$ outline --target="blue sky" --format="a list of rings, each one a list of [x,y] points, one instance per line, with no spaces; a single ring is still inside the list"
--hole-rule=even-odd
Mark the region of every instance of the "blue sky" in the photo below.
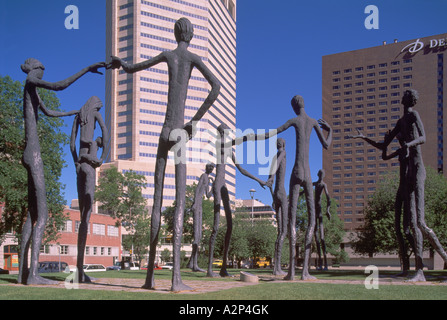
[[[239,0],[237,12],[237,127],[241,129],[274,129],[295,115],[289,104],[295,94],[301,94],[305,100],[307,114],[317,119],[325,117],[321,113],[321,73],[322,56],[336,53],[381,45],[383,41],[391,42],[395,39],[403,41],[447,32],[447,0],[395,0],[391,1],[375,0],[318,0],[314,1],[280,0],[273,2],[269,0]],[[23,81],[26,75],[20,70],[20,66],[28,57],[34,57],[42,61],[46,68],[44,79],[51,81],[62,80],[92,63],[105,60],[105,0],[63,0],[41,1],[19,0],[15,1],[1,0],[0,21],[0,75],[10,75],[13,79]],[[64,110],[79,109],[91,95],[96,95],[104,102],[105,77],[89,73],[58,96]],[[256,198],[266,203],[271,204],[270,193],[251,180],[237,174],[237,198],[249,198],[248,189],[257,189]],[[65,149],[67,166],[63,171],[61,180],[66,184],[65,197],[69,205],[72,198],[77,198],[75,172],[68,146]],[[322,165],[322,149],[315,133],[311,140],[310,160],[312,175],[315,180]],[[80,25],[78,30],[67,30],[63,24],[67,15],[63,12],[68,5],[77,5],[80,15]],[[367,30],[363,24],[367,16],[364,12],[366,5],[376,5],[379,10],[379,30]],[[289,174],[293,163],[295,136],[290,130],[280,135],[287,140]],[[67,118],[64,132],[70,133],[72,118]],[[248,165],[244,168],[257,174],[257,165]]]

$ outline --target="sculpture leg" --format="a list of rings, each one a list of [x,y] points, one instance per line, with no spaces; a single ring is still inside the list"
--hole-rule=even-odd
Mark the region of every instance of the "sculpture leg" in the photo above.
[[[172,284],[171,291],[177,291],[191,290],[193,289],[184,284],[181,279],[180,267],[181,263],[181,246],[183,230],[183,225],[185,204],[186,184],[186,163],[177,163],[175,167],[176,195],[176,205],[174,215],[173,245],[173,261],[172,280]]]
[[[155,290],[154,273],[154,268],[159,234],[161,223],[161,212],[163,196],[163,189],[166,165],[167,161],[168,151],[169,150],[167,144],[160,139],[157,155],[154,178],[154,200],[151,218],[150,248],[149,252],[147,276],[143,288]]]
[[[328,269],[327,258],[327,254],[325,241],[324,230],[323,218],[321,215],[319,218],[319,222],[320,236],[321,246],[323,257],[323,270],[327,271]]]
[[[402,272],[396,276],[407,276],[409,269],[409,257],[407,251],[407,249],[403,235],[401,231],[402,202],[400,187],[396,195],[395,206],[395,232],[399,247],[399,255],[401,262],[401,266]]]
[[[418,226],[417,217],[415,196],[415,192],[410,190],[410,194],[408,196],[410,215],[410,225],[415,241],[414,245],[415,249],[414,256],[415,254],[416,274],[411,278],[407,281],[425,281],[425,277],[423,271],[423,238],[421,230]]]
[[[313,189],[312,182],[305,181],[303,186],[306,196],[306,201],[308,213],[308,226],[305,237],[305,253],[303,265],[303,269],[301,279],[304,280],[312,280],[317,279],[309,274],[309,266],[311,250],[312,243],[312,239],[314,234],[315,226],[315,209],[314,202]]]
[[[281,268],[281,260],[283,244],[287,233],[288,218],[287,201],[285,198],[285,201],[282,201],[282,204],[275,204],[277,214],[278,234],[275,245],[275,264],[274,268],[273,275],[287,275]]]
[[[21,248],[19,262],[19,267],[18,284],[25,284],[29,274],[29,266],[28,255],[31,241],[32,233],[33,219],[36,219],[35,214],[33,218],[30,211],[29,211],[24,225],[22,231],[21,244]]]
[[[84,273],[83,269],[85,254],[85,250],[88,233],[88,227],[93,207],[96,177],[95,169],[86,163],[82,163],[79,171],[77,180],[78,188],[78,194],[81,217],[78,233],[78,242],[77,265],[78,279],[79,283],[90,283],[91,279]]]
[[[291,180],[289,190],[288,222],[289,242],[289,252],[290,250],[289,259],[289,267],[288,272],[284,279],[285,280],[294,280],[295,275],[296,253],[296,213],[299,194],[300,185],[298,183],[294,183],[292,179]]]
[[[226,186],[224,186],[221,191],[225,214],[227,227],[226,232],[224,246],[223,261],[221,269],[219,273],[221,277],[227,277],[231,275],[227,271],[228,260],[228,256],[233,227],[232,222],[232,215],[229,196]]]
[[[443,248],[439,240],[433,230],[426,225],[425,218],[425,201],[424,197],[425,193],[424,187],[425,177],[425,173],[419,175],[416,184],[416,191],[415,195],[417,215],[417,220],[418,226],[422,233],[425,238],[427,238],[432,246],[441,257],[447,264],[447,254]]]
[[[220,216],[220,207],[221,199],[220,192],[215,192],[214,195],[214,221],[212,233],[211,232],[209,243],[209,260],[207,273],[207,277],[216,277],[220,276],[216,274],[212,271],[212,266],[214,255],[214,249],[216,237],[218,232]]]
[[[47,207],[45,183],[44,176],[43,163],[39,152],[39,155],[34,154],[34,163],[28,167],[29,173],[28,177],[29,189],[29,194],[32,194],[31,198],[33,202],[29,206],[35,206],[36,218],[32,221],[33,225],[32,229],[31,258],[29,272],[26,282],[27,285],[40,284],[46,285],[49,284],[57,284],[57,282],[42,278],[38,273],[38,268],[41,245],[48,217],[48,211]]]
[[[316,246],[317,254],[318,256],[316,269],[318,270],[322,270],[322,261],[321,250],[319,234],[320,232],[320,222],[319,224],[320,219],[318,218],[316,221],[315,229],[314,234]]]

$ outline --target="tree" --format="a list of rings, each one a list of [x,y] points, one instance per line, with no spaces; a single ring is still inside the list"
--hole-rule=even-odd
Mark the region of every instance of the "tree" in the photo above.
[[[332,200],[330,209],[331,219],[327,219],[325,212],[326,212],[327,205],[326,201],[322,201],[322,206],[321,210],[323,214],[323,220],[325,241],[327,254],[333,255],[338,262],[345,262],[349,260],[347,253],[341,249],[340,245],[343,241],[345,234],[343,223],[336,213],[337,211],[337,205],[333,198]],[[305,238],[308,222],[307,206],[306,205],[305,197],[301,196],[298,203],[297,210],[296,226],[297,230],[297,257],[299,256],[299,252],[304,253]],[[316,249],[315,240],[315,235],[313,241],[313,249]]]
[[[0,77],[0,103],[2,110],[0,116],[0,202],[4,203],[5,207],[0,222],[0,243],[2,237],[13,230],[16,236],[20,239],[21,230],[26,219],[28,208],[28,178],[26,170],[22,164],[22,157],[25,143],[23,116],[23,86],[20,82],[12,80],[9,76]],[[65,187],[59,180],[65,164],[63,150],[61,146],[69,143],[69,137],[61,131],[63,119],[41,116],[38,122],[38,132],[42,157],[44,165],[44,170],[49,216],[44,237],[44,243],[56,241],[61,227],[67,218],[63,211],[65,204],[62,191]],[[41,98],[48,109],[60,111],[60,102],[54,92],[42,89],[38,89]]]
[[[145,216],[146,201],[142,193],[143,188],[146,184],[146,178],[131,170],[121,174],[115,166],[102,171],[95,194],[95,198],[100,204],[99,208],[117,220],[117,226],[122,225],[130,234],[128,238],[123,243],[123,247],[127,250],[133,249],[132,255],[135,254],[140,263],[147,252],[147,246],[149,242],[149,217]]]
[[[369,200],[365,209],[365,223],[357,232],[356,238],[353,243],[353,248],[356,253],[361,254],[367,254],[371,256],[378,253],[384,253],[397,254],[398,248],[394,224],[394,206],[395,196],[399,181],[398,173],[392,172],[384,176],[384,178],[379,184],[374,194]],[[428,226],[435,232],[443,247],[447,247],[447,180],[442,174],[438,174],[433,168],[426,167],[427,177],[425,183],[425,218]],[[424,241],[424,248],[430,248],[428,241]]]
[[[146,201],[142,193],[143,188],[146,184],[146,180],[144,176],[137,173],[131,170],[121,174],[116,167],[111,167],[103,171],[98,181],[98,186],[96,187],[95,198],[100,204],[99,209],[108,213],[112,217],[118,220],[118,224],[120,224],[129,231],[133,229],[140,217],[145,213]]]
[[[186,186],[185,211],[184,215],[183,234],[183,243],[191,243],[193,239],[193,220],[192,213],[191,209],[194,202],[195,191],[197,187],[196,183]],[[213,211],[213,201],[208,199],[204,198],[202,204],[202,219],[204,232],[203,235],[203,239],[206,238],[207,232],[212,227],[214,214]],[[176,202],[174,201],[173,205],[166,208],[162,213],[162,217],[164,218],[165,226],[162,233],[165,237],[172,235],[172,232],[174,224],[174,217]]]

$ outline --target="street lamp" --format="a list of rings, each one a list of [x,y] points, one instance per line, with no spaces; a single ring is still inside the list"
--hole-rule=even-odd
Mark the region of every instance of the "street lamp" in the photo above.
[[[253,227],[254,211],[254,195],[256,191],[255,189],[250,189],[249,191],[252,201],[251,215],[252,221],[252,225]]]

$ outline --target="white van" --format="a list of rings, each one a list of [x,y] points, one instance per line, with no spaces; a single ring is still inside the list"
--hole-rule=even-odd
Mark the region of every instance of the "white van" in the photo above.
[[[106,271],[106,269],[103,265],[99,264],[84,264],[83,268],[84,272],[95,272]]]

